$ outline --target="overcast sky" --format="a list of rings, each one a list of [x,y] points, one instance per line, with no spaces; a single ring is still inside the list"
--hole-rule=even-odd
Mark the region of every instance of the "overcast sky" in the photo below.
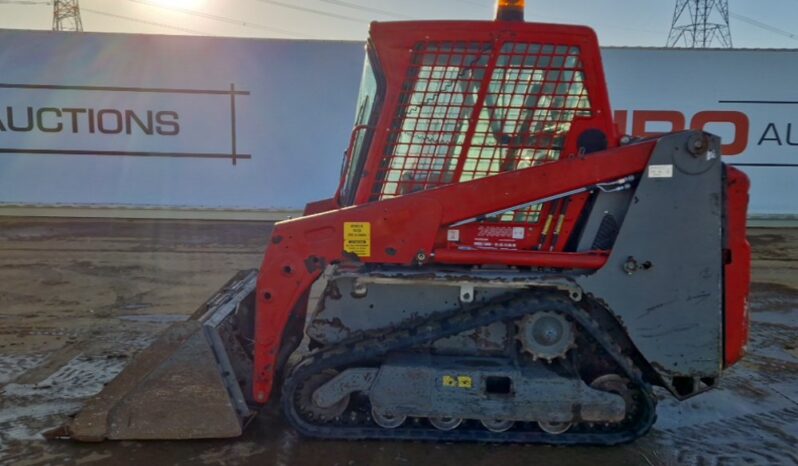
[[[80,0],[85,31],[170,34],[193,34],[247,37],[276,37],[361,40],[365,37],[369,20],[385,21],[407,19],[490,19],[494,0]],[[603,45],[644,46],[661,46],[665,44],[676,0],[527,0],[527,20],[591,25],[596,30]],[[735,47],[754,48],[798,48],[798,0],[730,0],[732,37]],[[0,0],[0,28],[50,29],[52,19],[52,7],[47,5],[18,5],[12,0]]]

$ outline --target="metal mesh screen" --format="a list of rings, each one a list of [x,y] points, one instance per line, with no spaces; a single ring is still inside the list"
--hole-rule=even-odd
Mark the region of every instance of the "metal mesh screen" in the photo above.
[[[372,197],[382,199],[426,189],[451,182],[465,141],[465,135],[491,55],[491,44],[439,43],[425,43],[417,48],[407,81],[403,90],[402,99],[393,128],[388,155],[385,159],[378,175],[383,180]]]
[[[507,171],[529,167],[558,159],[567,133],[575,117],[590,117],[591,109],[578,47],[546,44],[506,43],[495,53],[490,44],[426,43],[417,47],[412,68],[405,84],[391,139],[378,176],[383,182],[377,184],[371,199],[384,199],[457,181],[467,181]],[[539,205],[520,212],[506,213],[499,220],[525,222],[536,221]]]

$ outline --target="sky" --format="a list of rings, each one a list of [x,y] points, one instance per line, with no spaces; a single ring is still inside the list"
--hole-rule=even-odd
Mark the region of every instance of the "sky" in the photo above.
[[[340,40],[364,40],[370,20],[385,21],[412,19],[492,19],[494,0],[80,0],[84,31],[161,34],[179,34],[242,37],[265,37]],[[663,46],[666,42],[676,0],[527,0],[526,20],[589,25],[597,31],[602,46]],[[733,44],[740,48],[798,48],[798,0],[729,0]],[[0,0],[0,28],[29,29],[51,29],[53,7],[46,4],[31,5],[19,3],[40,3],[36,0]]]

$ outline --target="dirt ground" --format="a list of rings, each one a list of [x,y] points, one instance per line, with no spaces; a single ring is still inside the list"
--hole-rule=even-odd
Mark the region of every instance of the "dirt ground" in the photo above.
[[[30,465],[65,464],[164,465],[168,464],[293,465],[523,465],[532,464],[606,465],[798,465],[798,251],[798,230],[761,229],[748,232],[754,249],[751,338],[748,357],[725,375],[719,389],[679,404],[663,394],[657,423],[649,435],[627,446],[605,448],[428,444],[401,442],[339,442],[302,439],[275,414],[260,416],[241,439],[221,441],[162,442],[110,442],[84,445],[43,439],[40,433],[61,423],[125,366],[125,362],[171,322],[184,319],[236,270],[258,267],[270,227],[268,223],[36,219],[0,218],[0,464]]]

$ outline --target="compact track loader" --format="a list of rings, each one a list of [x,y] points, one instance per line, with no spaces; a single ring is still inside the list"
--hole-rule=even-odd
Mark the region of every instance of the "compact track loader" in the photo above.
[[[303,435],[320,438],[612,444],[629,441],[647,432],[656,419],[652,386],[661,386],[681,400],[715,387],[722,372],[741,358],[747,341],[750,252],[745,229],[749,182],[743,173],[721,162],[722,145],[718,137],[695,130],[645,139],[623,136],[613,122],[596,36],[588,27],[524,23],[522,1],[500,0],[496,20],[372,23],[355,122],[335,198],[309,204],[303,217],[275,224],[260,270],[239,273],[189,320],[169,329],[85,407],[62,433],[79,440],[236,437],[261,406],[278,402],[285,419]],[[308,299],[313,285],[322,290],[320,299]]]

